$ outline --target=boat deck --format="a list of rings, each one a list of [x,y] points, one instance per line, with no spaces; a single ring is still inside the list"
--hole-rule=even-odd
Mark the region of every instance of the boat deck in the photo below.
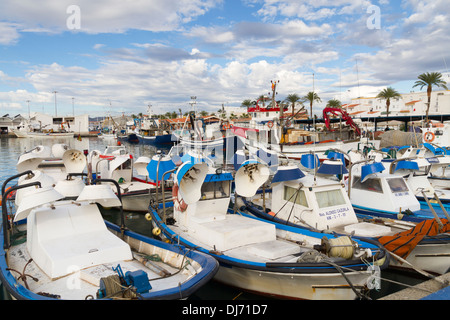
[[[157,248],[150,245],[140,243],[146,248],[144,257],[154,256],[157,255],[163,261],[151,261],[147,260],[143,261],[145,265],[136,259],[102,264],[80,270],[75,264],[69,275],[55,279],[52,279],[44,273],[34,261],[28,264],[25,269],[26,274],[39,280],[34,282],[31,277],[27,277],[26,281],[31,291],[37,293],[39,292],[52,295],[59,295],[61,299],[80,300],[95,298],[99,288],[100,278],[118,274],[112,268],[120,265],[124,275],[127,271],[144,270],[147,274],[152,288],[149,292],[154,292],[173,288],[177,288],[180,284],[185,282],[195,275],[201,267],[194,262],[178,254]],[[9,268],[16,270],[22,273],[26,264],[31,258],[26,247],[26,242],[13,247],[8,251],[8,260]],[[132,255],[140,259],[139,255],[134,251]],[[19,275],[16,271],[12,274],[17,278]],[[180,270],[182,263],[184,267]]]

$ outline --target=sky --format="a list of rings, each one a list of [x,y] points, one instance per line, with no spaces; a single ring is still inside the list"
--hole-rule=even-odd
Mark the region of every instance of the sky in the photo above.
[[[328,100],[337,99],[346,104],[360,96],[374,96],[388,86],[402,93],[421,90],[413,87],[418,75],[427,72],[442,72],[445,80],[450,82],[447,65],[450,61],[450,6],[448,0],[303,0],[57,0],[1,0],[0,5],[0,115],[28,115],[28,110],[59,116],[85,114],[92,116],[147,113],[149,104],[154,114],[192,110],[190,97],[195,96],[195,109],[216,112],[223,106],[239,107],[245,99],[255,100],[270,91],[270,81],[277,81],[277,100],[284,100],[290,93],[302,96],[314,90],[323,101],[315,105],[314,113],[319,115]]]

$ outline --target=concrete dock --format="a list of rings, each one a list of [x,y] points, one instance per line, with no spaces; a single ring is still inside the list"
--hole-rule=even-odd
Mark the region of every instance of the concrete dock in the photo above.
[[[448,273],[437,277],[423,282],[417,285],[413,286],[383,297],[378,300],[450,300],[450,273]]]

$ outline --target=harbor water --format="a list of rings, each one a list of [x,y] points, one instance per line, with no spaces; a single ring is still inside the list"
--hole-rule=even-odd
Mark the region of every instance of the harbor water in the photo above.
[[[8,178],[17,173],[16,165],[19,155],[34,148],[39,145],[46,145],[50,146],[56,143],[64,143],[75,149],[92,151],[97,150],[103,151],[107,145],[116,145],[116,140],[101,139],[94,137],[84,137],[80,139],[74,138],[14,138],[2,137],[0,140],[0,159],[2,159],[2,166],[0,166],[0,180],[2,184]],[[377,299],[405,288],[422,282],[428,279],[417,273],[407,273],[388,270],[381,273],[381,290],[373,290],[370,294],[370,299]],[[242,291],[238,289],[222,285],[214,281],[211,281],[188,299],[195,300],[266,300],[271,298],[265,297]],[[139,233],[146,235],[151,236],[152,224],[146,220],[144,214],[135,212],[125,212],[125,221],[127,228]],[[124,143],[130,153],[136,158],[140,156],[152,157],[157,152],[157,148],[149,145]],[[119,210],[110,209],[103,212],[105,219],[115,223],[119,222]],[[5,296],[0,289],[0,298],[5,300]],[[168,148],[160,148],[161,151],[168,152]]]

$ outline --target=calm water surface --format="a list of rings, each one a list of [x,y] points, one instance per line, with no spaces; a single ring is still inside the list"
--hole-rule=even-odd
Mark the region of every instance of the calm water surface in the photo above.
[[[106,140],[95,138],[82,138],[80,142],[74,138],[53,139],[49,138],[0,138],[0,158],[2,161],[0,168],[0,183],[13,175],[17,174],[16,164],[19,156],[23,153],[39,145],[44,145],[51,146],[56,143],[66,143],[72,148],[91,151],[96,150],[102,151],[109,145],[115,145],[117,141],[111,140]],[[221,285],[213,281],[211,281],[194,295],[189,298],[193,300],[253,300],[268,299],[265,297],[241,292],[240,290]],[[382,288],[379,292],[374,291],[371,295],[372,299],[376,299],[405,288],[402,284],[413,285],[423,281],[427,279],[408,273],[390,272],[382,272],[382,278],[387,280],[382,280]],[[145,219],[144,215],[139,213],[126,212],[126,224],[128,228],[136,232],[150,236],[152,227],[150,222]],[[151,157],[156,153],[157,148],[148,145],[124,143],[127,148],[134,158],[141,156],[146,156]],[[109,210],[104,213],[104,218],[115,223],[119,222],[118,210]],[[161,149],[165,152],[169,149]],[[14,183],[10,182],[9,186]],[[398,282],[399,284],[390,281]]]

